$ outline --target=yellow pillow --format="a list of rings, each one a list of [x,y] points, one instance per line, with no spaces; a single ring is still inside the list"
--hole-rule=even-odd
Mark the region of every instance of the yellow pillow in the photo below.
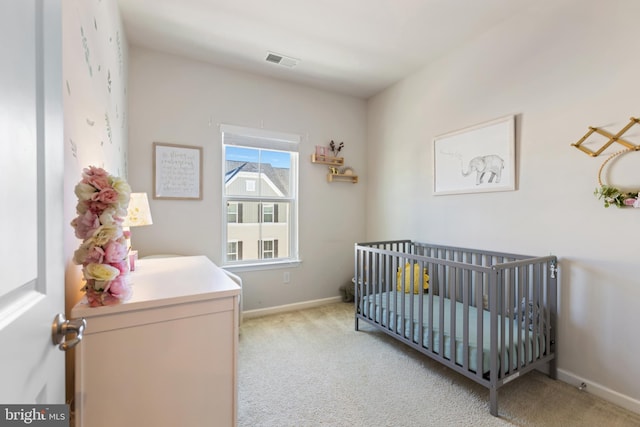
[[[411,292],[411,280],[410,263],[406,263],[404,269],[404,292],[407,293]],[[416,263],[414,266],[414,286],[413,290],[414,294],[419,294],[420,278],[420,266]],[[427,273],[427,268],[423,268],[423,288],[425,292],[429,289],[429,276]],[[397,291],[402,291],[402,268],[398,266],[397,277]]]

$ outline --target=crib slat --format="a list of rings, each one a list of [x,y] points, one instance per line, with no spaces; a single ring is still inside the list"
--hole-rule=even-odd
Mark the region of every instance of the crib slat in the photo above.
[[[406,325],[407,313],[406,298],[403,297],[402,294],[398,294],[398,299],[400,300],[401,312],[401,316],[399,320],[399,324],[401,325],[401,333],[404,338],[409,339],[406,335]],[[406,258],[401,258],[399,261],[399,267],[401,271],[400,280],[400,286],[404,286],[404,282],[406,279],[406,272],[404,267],[406,263]]]
[[[439,300],[439,309],[438,328],[439,332],[438,343],[438,351],[441,357],[444,359],[444,308],[444,303],[446,295],[447,289],[447,271],[446,267],[441,268],[442,276],[442,280],[439,282],[443,284],[443,288],[440,294]]]
[[[429,314],[427,319],[428,337],[427,347],[431,353],[434,353],[434,347],[435,341],[433,332],[434,320],[434,309],[433,311],[434,304],[433,300],[434,298],[434,294],[436,291],[435,287],[433,287],[433,280],[432,278],[431,283],[432,288],[428,295],[428,312]],[[431,264],[430,267],[431,274],[431,278],[437,277],[439,273],[439,264]]]
[[[458,269],[452,267],[451,272],[450,301],[449,308],[450,306],[450,317],[449,321],[450,325],[449,350],[450,359],[455,363],[456,357],[456,317],[457,303],[456,305],[457,298],[458,276]]]
[[[472,281],[475,287],[474,296],[476,311],[476,331],[477,337],[476,341],[479,343],[484,343],[483,331],[484,327],[483,323],[485,304],[484,299],[486,294],[488,296],[488,285],[485,274],[478,270],[471,270]],[[484,351],[480,351],[476,350],[476,367],[484,367]],[[470,263],[478,266],[482,266],[483,258],[480,254],[473,253],[471,257]],[[482,379],[483,369],[476,369],[476,377]]]
[[[398,305],[400,302],[396,292],[396,296],[393,300],[393,320],[394,328],[393,333],[395,334],[399,333],[399,328],[401,324],[399,316],[397,314],[399,311]],[[397,289],[397,285],[395,281],[395,273],[400,266],[400,258],[394,255],[393,260],[393,268],[391,273],[389,274],[394,275],[392,281],[392,288],[389,293],[393,292],[393,289]],[[389,294],[387,298],[391,298]],[[388,304],[387,307],[391,307]],[[391,314],[390,317],[391,320]]]
[[[484,343],[484,310],[482,309],[484,305],[484,297],[483,299],[484,292],[478,292],[476,296],[476,307],[478,307],[476,311],[477,339],[478,346],[479,345]],[[482,377],[484,362],[484,352],[479,348],[476,353],[476,374],[478,377]],[[479,282],[480,289],[487,289],[488,293],[489,284],[487,282],[485,274],[478,272],[474,272]]]
[[[386,305],[387,309],[384,318],[385,325],[387,329],[391,329],[390,317],[391,313],[390,304],[390,299],[392,282],[390,280],[390,276],[389,272],[391,271],[391,267],[390,263],[392,262],[391,256],[387,255],[385,257],[385,277],[384,281],[385,285],[385,291]]]
[[[517,268],[503,269],[503,275],[510,285],[508,288],[509,294],[506,298],[506,302],[503,310],[505,321],[505,328],[507,319],[509,323],[508,346],[502,344],[503,348],[501,368],[501,377],[505,377],[509,373],[513,373],[518,364],[520,356],[520,348],[517,343],[520,335],[517,325],[520,318],[519,312],[520,302],[522,298],[522,283],[519,278],[517,272]]]
[[[469,370],[469,312],[471,293],[471,288],[470,277],[471,271],[467,270],[462,270],[463,277],[462,281],[463,303],[463,313],[462,350],[463,352],[462,365],[465,370]]]
[[[512,343],[509,350],[511,354],[516,356],[514,361],[510,359],[508,372],[512,373],[517,370],[521,362],[522,356],[522,344],[521,342],[522,332],[521,328],[523,315],[522,310],[523,299],[526,301],[526,284],[522,276],[520,267],[518,266],[512,268],[506,269],[513,278],[515,291],[515,296],[513,299],[513,306],[514,314],[517,314],[517,318],[514,322],[513,316],[509,316],[512,324],[511,339]]]
[[[524,349],[524,356],[518,358],[516,369],[519,369],[521,364],[525,366],[529,364],[529,358],[530,350],[532,351],[530,344],[529,324],[530,320],[529,317],[530,303],[532,300],[529,294],[534,291],[530,288],[529,277],[529,266],[524,266],[520,267],[515,267],[521,276],[524,305],[521,310],[523,312],[521,317],[519,319],[518,325],[519,327],[518,332],[524,332],[522,333],[518,333],[518,349]],[[522,337],[524,334],[524,347],[522,344]],[[531,352],[532,358],[536,356]],[[524,359],[524,363],[522,363],[521,359]]]
[[[520,302],[522,295],[521,283],[515,270],[513,269],[504,269],[503,274],[506,282],[509,286],[505,286],[505,291],[509,294],[504,297],[506,302],[502,309],[503,318],[508,319],[509,323],[508,346],[506,349],[504,344],[501,344],[503,351],[501,357],[503,363],[501,363],[501,377],[506,376],[508,372],[513,372],[514,355],[516,362],[520,356],[518,348],[514,342],[519,335],[519,328],[514,327],[514,324],[517,324]],[[515,362],[516,366],[519,363]]]
[[[490,331],[498,331],[498,291],[499,276],[504,272],[495,270],[496,267],[489,276],[489,299],[490,321]],[[490,337],[490,385],[493,389],[497,384],[499,376],[498,367],[498,333],[493,333]],[[501,334],[503,339],[505,334]]]
[[[405,298],[406,304],[409,304],[409,321],[408,319],[409,327],[409,339],[413,342],[415,341],[414,332],[413,334],[414,326],[414,305],[413,301],[415,293],[415,276],[414,261],[411,261],[408,263],[409,267],[409,271],[404,273],[408,275],[409,281],[409,298]],[[405,285],[406,281],[402,281],[402,288],[406,295]],[[402,270],[405,270],[404,266]]]
[[[424,327],[424,288],[423,279],[424,272],[427,267],[424,261],[421,261],[420,266],[420,286],[418,304],[419,313],[418,318],[418,345],[422,348],[424,345],[424,333],[423,329]]]

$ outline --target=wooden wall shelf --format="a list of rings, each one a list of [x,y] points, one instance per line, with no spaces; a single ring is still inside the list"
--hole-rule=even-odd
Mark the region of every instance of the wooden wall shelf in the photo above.
[[[344,158],[340,157],[324,156],[313,153],[311,157],[311,161],[312,163],[328,165],[333,166],[342,166],[344,163]]]
[[[338,174],[334,174],[331,173],[327,174],[327,181],[330,182],[345,182],[358,183],[358,176],[356,175]]]
[[[351,174],[335,173],[343,168],[340,167],[344,165],[344,157],[339,157],[327,156],[314,153],[311,156],[311,163],[326,165],[330,166],[330,173],[327,174],[327,182],[345,182],[358,183],[358,176]],[[350,173],[352,168],[344,168],[349,170]]]

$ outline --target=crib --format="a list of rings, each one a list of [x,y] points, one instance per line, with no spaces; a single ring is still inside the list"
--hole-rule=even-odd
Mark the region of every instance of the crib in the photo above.
[[[489,409],[492,416],[498,416],[498,388],[535,368],[556,379],[555,342],[557,303],[557,258],[553,256],[535,257],[414,242],[409,240],[360,243],[355,245],[355,329],[359,331],[359,322],[363,321],[489,389],[490,398]]]

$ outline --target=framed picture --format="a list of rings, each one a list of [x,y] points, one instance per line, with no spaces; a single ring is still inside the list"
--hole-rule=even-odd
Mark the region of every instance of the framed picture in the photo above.
[[[154,199],[187,199],[202,200],[202,147],[168,144],[155,142],[153,146],[153,155]]]
[[[515,116],[511,115],[501,118],[435,137],[434,142],[434,195],[466,193],[502,191],[511,191],[515,189]]]

